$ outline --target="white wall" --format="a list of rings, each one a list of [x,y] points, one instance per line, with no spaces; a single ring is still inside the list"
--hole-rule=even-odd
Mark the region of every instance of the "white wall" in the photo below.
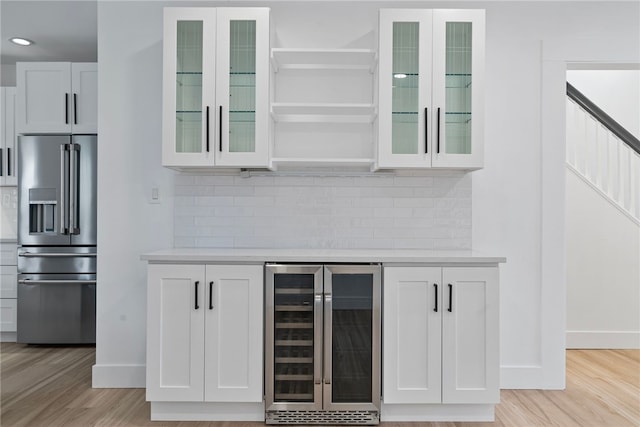
[[[596,191],[576,172],[567,167],[567,348],[640,348],[640,223],[634,221],[602,195]]]
[[[639,52],[638,3],[624,2],[612,7],[609,2],[471,2],[467,3],[437,2],[317,3],[307,2],[273,3],[274,25],[283,25],[298,12],[319,20],[282,29],[286,41],[297,31],[319,28],[313,33],[333,39],[340,36],[321,20],[333,6],[343,21],[352,16],[374,16],[377,7],[483,7],[487,8],[486,133],[485,169],[472,173],[472,248],[508,258],[501,270],[501,342],[502,385],[506,387],[555,388],[564,386],[564,146],[564,94],[565,61],[577,58],[601,59],[603,41],[615,40],[618,52]],[[161,4],[156,2],[104,2],[99,5],[100,119],[101,149],[99,161],[99,206],[102,213],[99,234],[98,346],[93,385],[143,385],[144,343],[144,267],[138,259],[140,252],[172,246],[173,200],[169,193],[162,204],[149,206],[144,198],[153,180],[164,194],[171,191],[173,172],[160,169]],[[128,382],[127,376],[132,372],[139,376]],[[241,2],[246,5],[267,3]]]
[[[16,87],[16,64],[0,64],[0,86]]]
[[[140,257],[141,253],[154,249],[172,246],[173,208],[169,192],[173,187],[173,173],[161,167],[161,144],[162,8],[154,3],[118,2],[99,2],[98,48],[99,53],[98,196],[97,332],[96,361],[93,371],[93,385],[100,387],[144,386],[146,311],[146,268]],[[158,186],[164,201],[160,204],[148,204],[147,199],[151,186]]]
[[[571,84],[638,139],[640,139],[640,70],[567,70],[567,81]]]

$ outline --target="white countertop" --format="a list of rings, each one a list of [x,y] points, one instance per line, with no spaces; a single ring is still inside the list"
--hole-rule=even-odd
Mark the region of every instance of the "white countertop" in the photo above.
[[[400,249],[296,249],[231,248],[174,248],[142,254],[141,259],[153,263],[215,263],[219,262],[234,263],[294,262],[311,263],[395,263],[446,264],[495,264],[507,262],[505,257],[491,256],[470,251],[439,251]]]

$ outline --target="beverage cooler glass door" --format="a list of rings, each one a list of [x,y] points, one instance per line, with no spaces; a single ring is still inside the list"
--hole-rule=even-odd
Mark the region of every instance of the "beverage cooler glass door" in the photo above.
[[[266,283],[266,326],[266,410],[322,410],[322,266],[282,265],[267,266]]]
[[[324,404],[324,410],[360,410],[378,411],[380,407],[380,330],[381,266],[327,265],[324,269]]]

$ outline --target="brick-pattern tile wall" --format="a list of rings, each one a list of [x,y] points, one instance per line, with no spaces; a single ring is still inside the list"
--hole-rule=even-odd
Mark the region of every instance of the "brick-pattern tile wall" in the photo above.
[[[301,176],[220,176],[180,174],[176,176],[174,240],[174,247],[375,248],[465,249],[471,249],[471,175],[463,173],[453,172],[435,176],[367,176],[323,177]]]

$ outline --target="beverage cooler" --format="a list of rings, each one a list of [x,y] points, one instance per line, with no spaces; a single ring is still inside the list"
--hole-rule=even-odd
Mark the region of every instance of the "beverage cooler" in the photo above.
[[[380,403],[381,281],[381,265],[296,265],[268,264],[266,270],[266,408],[265,420],[269,424],[378,424]]]

